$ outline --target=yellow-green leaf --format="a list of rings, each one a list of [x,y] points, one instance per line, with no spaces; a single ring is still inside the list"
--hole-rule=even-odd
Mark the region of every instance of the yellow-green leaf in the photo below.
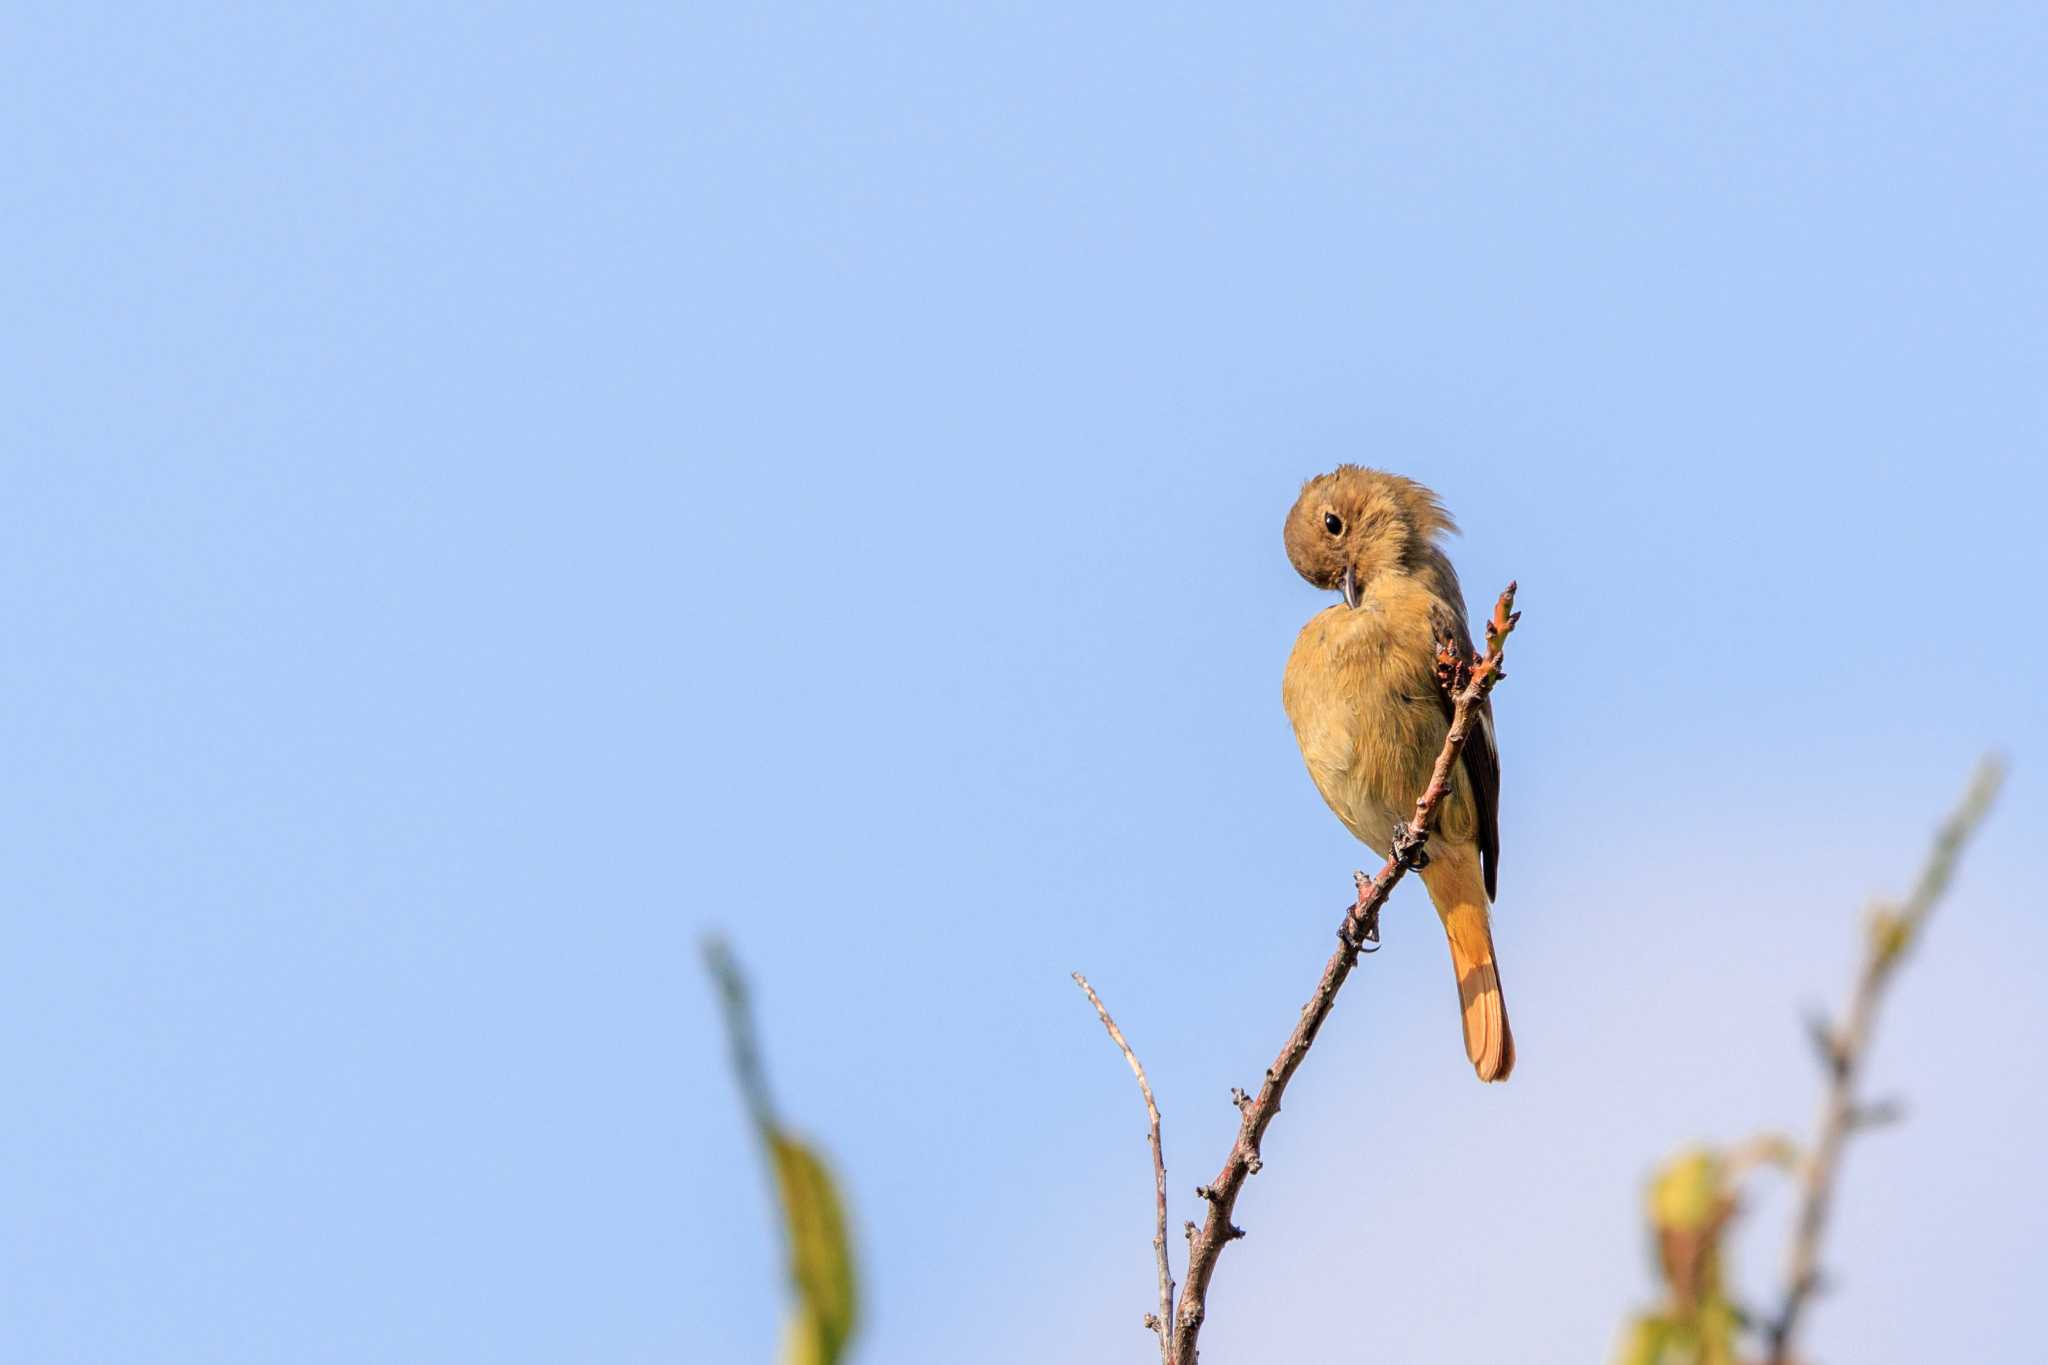
[[[829,1346],[823,1327],[807,1308],[799,1307],[791,1316],[786,1325],[780,1359],[783,1365],[827,1365]]]
[[[1890,966],[1908,946],[1911,938],[1912,924],[1906,916],[1886,908],[1880,907],[1872,910],[1869,921],[1869,929],[1872,951],[1880,966]]]
[[[1661,1316],[1646,1315],[1636,1319],[1616,1355],[1616,1365],[1664,1365],[1665,1349],[1671,1334],[1671,1324]]]
[[[1722,1162],[1714,1152],[1698,1148],[1674,1159],[1657,1174],[1651,1186],[1649,1204],[1652,1223],[1662,1229],[1691,1232],[1707,1228],[1721,1213],[1726,1195]]]
[[[1697,1316],[1700,1344],[1699,1359],[1703,1365],[1737,1365],[1737,1348],[1740,1319],[1732,1304],[1718,1296],[1703,1304]]]
[[[805,1145],[780,1131],[768,1133],[787,1228],[791,1276],[800,1299],[785,1337],[784,1365],[838,1365],[857,1322],[855,1271],[844,1211],[832,1177],[818,1157]]]

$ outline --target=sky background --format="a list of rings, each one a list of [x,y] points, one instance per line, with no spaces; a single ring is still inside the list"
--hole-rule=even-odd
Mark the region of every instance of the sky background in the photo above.
[[[0,1361],[769,1361],[786,1300],[767,1191],[729,1076],[696,942],[722,927],[753,976],[779,1101],[843,1172],[865,1256],[869,1363],[1143,1362],[1151,1195],[1138,1097],[1067,972],[1088,970],[1150,1067],[1181,1219],[1316,977],[1362,851],[1315,796],[1278,701],[1282,663],[1319,596],[1287,567],[1280,523],[1302,479],[1344,460],[1388,466],[1432,485],[1465,527],[1453,551],[1476,611],[1513,577],[1526,615],[1497,704],[1505,783],[1498,937],[1520,1064],[1505,1088],[1472,1081],[1434,917],[1408,887],[1287,1099],[1211,1297],[1211,1360],[1596,1361],[1650,1292],[1642,1182],[1681,1143],[1809,1127],[1819,1092],[1800,1014],[1843,998],[1868,897],[1904,888],[1980,750],[2003,747],[2015,776],[1885,1014],[1871,1082],[1911,1116],[1852,1148],[1810,1344],[1824,1362],[2019,1359],[2048,1273],[2043,961],[2042,503],[2048,498],[2048,21],[2039,6],[1293,6],[113,6],[67,3],[0,13],[0,755]],[[1736,1242],[1747,1286],[1776,1276],[1788,1201],[1766,1181]]]

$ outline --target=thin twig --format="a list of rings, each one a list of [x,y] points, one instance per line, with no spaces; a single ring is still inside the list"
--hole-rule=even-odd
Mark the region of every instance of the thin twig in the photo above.
[[[1320,1029],[1390,893],[1406,872],[1417,866],[1478,708],[1502,676],[1502,647],[1520,616],[1512,611],[1516,587],[1512,582],[1501,596],[1485,629],[1486,654],[1475,663],[1462,658],[1456,642],[1444,641],[1438,656],[1439,678],[1454,702],[1451,723],[1427,787],[1417,800],[1413,818],[1395,831],[1391,855],[1374,877],[1357,879],[1357,899],[1339,930],[1340,945],[1326,965],[1319,983],[1256,1095],[1240,1104],[1242,1119],[1238,1136],[1217,1179],[1197,1192],[1210,1205],[1203,1226],[1192,1236],[1187,1272],[1173,1320],[1172,1347],[1166,1365],[1198,1365],[1197,1340],[1206,1316],[1206,1296],[1222,1247],[1245,1234],[1230,1221],[1235,1202],[1247,1178],[1260,1170],[1262,1137],[1280,1109],[1282,1096]]]
[[[1873,914],[1867,946],[1845,1020],[1839,1027],[1820,1024],[1814,1032],[1829,1081],[1816,1138],[1802,1172],[1800,1201],[1781,1306],[1766,1327],[1768,1346],[1767,1365],[1791,1365],[1794,1335],[1820,1281],[1819,1256],[1846,1139],[1857,1130],[1878,1125],[1896,1114],[1896,1106],[1861,1104],[1855,1091],[1869,1048],[1881,994],[1950,882],[1961,849],[1984,817],[2004,778],[2003,764],[1989,756],[1980,765],[1960,805],[1938,831],[1930,857],[1906,903],[1896,908],[1880,908]]]
[[[1168,1325],[1172,1310],[1174,1287],[1167,1239],[1168,1201],[1161,1128],[1161,1117],[1143,1067],[1114,1020],[1087,979],[1078,971],[1071,974],[1092,1004],[1111,1039],[1122,1053],[1135,1076],[1144,1101],[1149,1121],[1149,1140],[1155,1175],[1156,1207],[1156,1229],[1153,1241],[1157,1264],[1160,1300],[1159,1314],[1145,1314],[1145,1322],[1159,1337],[1163,1365],[1175,1365],[1171,1356],[1172,1343]]]

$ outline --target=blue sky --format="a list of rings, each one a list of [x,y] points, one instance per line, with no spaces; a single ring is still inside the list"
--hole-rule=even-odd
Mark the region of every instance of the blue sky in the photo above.
[[[1343,460],[1391,466],[1437,488],[1466,531],[1453,550],[1476,608],[1517,577],[1526,617],[1498,703],[1505,780],[1499,940],[1521,1057],[1511,1086],[1480,1088],[1463,1064],[1441,938],[1410,890],[1289,1096],[1211,1300],[1215,1359],[1594,1360],[1648,1289],[1641,1182],[1681,1142],[1808,1125],[1818,1093],[1799,1013],[1842,995],[1866,898],[1903,887],[1980,749],[2005,748],[2015,778],[1886,1017],[1873,1080],[1912,1116],[1853,1150],[1811,1344],[1827,1360],[2009,1359],[2044,1273],[2042,920],[2032,864],[2043,820],[2040,602],[2048,305],[2043,16],[2030,6],[1645,8],[828,6],[320,7],[15,6],[0,22],[0,112],[15,130],[0,183],[0,473],[0,816],[8,832],[0,942],[0,1359],[765,1361],[783,1310],[777,1246],[694,944],[721,926],[753,973],[777,1092],[846,1176],[867,1261],[870,1361],[1140,1361],[1150,1179],[1130,1080],[1065,973],[1087,969],[1154,1073],[1180,1207],[1226,1150],[1230,1087],[1255,1082],[1312,983],[1362,853],[1314,796],[1278,704],[1281,663],[1318,597],[1287,568],[1278,529],[1300,480]],[[1767,1286],[1782,1246],[1783,1191],[1765,1186],[1742,1230],[1743,1279]]]

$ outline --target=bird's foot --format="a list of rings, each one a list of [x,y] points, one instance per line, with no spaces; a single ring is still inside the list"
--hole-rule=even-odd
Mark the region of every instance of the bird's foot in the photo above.
[[[1337,929],[1337,937],[1342,945],[1351,952],[1368,954],[1379,951],[1380,943],[1377,908],[1362,920],[1354,934],[1350,917]]]
[[[1346,947],[1355,952],[1377,952],[1381,941],[1379,925],[1379,905],[1371,902],[1372,879],[1361,871],[1353,873],[1358,897],[1338,930],[1338,937]]]
[[[1408,870],[1419,871],[1427,867],[1430,860],[1426,851],[1427,835],[1416,830],[1411,822],[1398,822],[1390,838],[1390,854],[1396,864]]]

